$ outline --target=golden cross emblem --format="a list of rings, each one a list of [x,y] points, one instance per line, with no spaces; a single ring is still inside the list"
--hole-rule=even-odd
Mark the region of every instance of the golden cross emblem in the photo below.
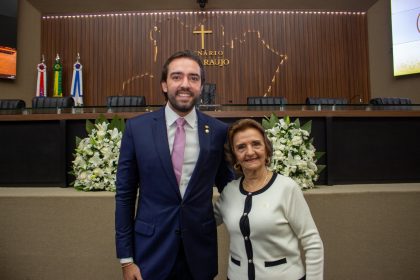
[[[194,34],[201,34],[201,49],[205,49],[204,44],[204,36],[205,34],[209,34],[213,32],[210,30],[206,30],[204,29],[204,25],[201,25],[201,27],[200,31],[193,31]]]

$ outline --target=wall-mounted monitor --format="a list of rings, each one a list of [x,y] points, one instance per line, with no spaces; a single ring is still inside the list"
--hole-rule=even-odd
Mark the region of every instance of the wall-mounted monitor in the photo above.
[[[394,76],[398,76],[411,74],[420,73],[420,0],[391,0],[391,12],[392,30],[393,52],[393,62]]]
[[[0,9],[0,78],[12,79],[16,79],[17,48],[17,24],[18,0],[1,0]]]

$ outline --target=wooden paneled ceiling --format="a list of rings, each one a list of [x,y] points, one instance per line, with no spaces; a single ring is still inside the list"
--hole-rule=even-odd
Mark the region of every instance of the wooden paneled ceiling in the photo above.
[[[30,3],[43,14],[78,13],[94,13],[105,12],[128,11],[159,10],[201,10],[196,0],[179,0],[175,1],[163,0],[66,0],[26,0]],[[205,6],[204,10],[239,9],[265,9],[316,10],[343,11],[366,11],[378,0],[227,0],[209,0]]]

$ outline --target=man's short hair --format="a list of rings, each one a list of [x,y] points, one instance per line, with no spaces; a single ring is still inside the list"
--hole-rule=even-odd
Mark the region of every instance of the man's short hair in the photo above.
[[[180,58],[188,58],[194,61],[198,64],[200,68],[201,84],[202,86],[205,82],[205,74],[204,67],[203,63],[201,59],[197,54],[190,50],[185,50],[183,51],[179,51],[170,56],[165,63],[162,70],[161,78],[161,82],[165,82],[167,81],[168,69],[169,64],[174,60]]]

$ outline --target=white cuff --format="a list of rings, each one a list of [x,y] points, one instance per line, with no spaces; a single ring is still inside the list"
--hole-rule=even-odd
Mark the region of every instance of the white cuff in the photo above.
[[[129,258],[124,258],[120,259],[120,263],[122,264],[127,263],[134,262],[133,258],[131,257]]]

